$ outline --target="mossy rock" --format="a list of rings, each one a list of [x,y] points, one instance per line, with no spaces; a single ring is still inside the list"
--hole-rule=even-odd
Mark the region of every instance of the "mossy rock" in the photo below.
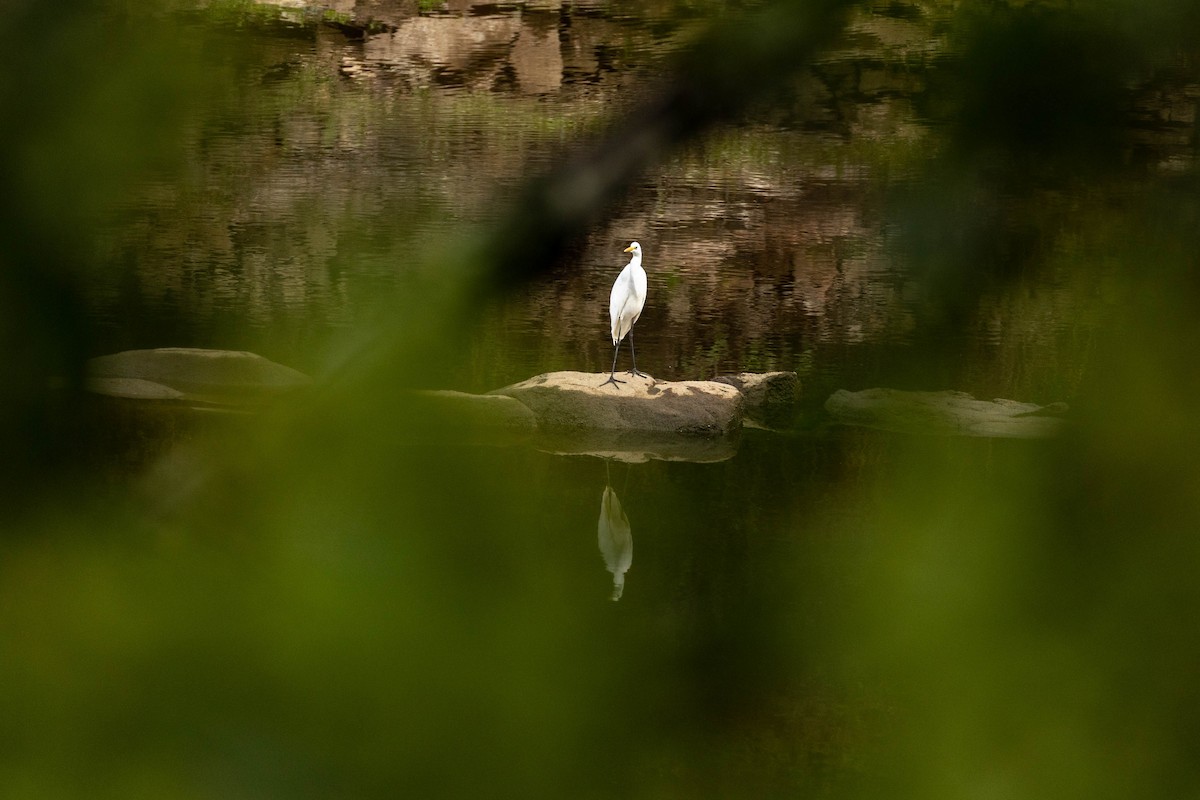
[[[168,401],[214,406],[239,407],[258,405],[308,386],[312,379],[298,371],[250,352],[189,348],[160,348],[126,351],[91,359],[88,363],[88,389],[97,394],[131,400],[159,402]]]

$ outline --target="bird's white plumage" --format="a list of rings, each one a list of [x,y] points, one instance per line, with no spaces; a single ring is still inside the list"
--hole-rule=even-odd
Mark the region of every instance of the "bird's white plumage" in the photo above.
[[[641,265],[642,255],[640,245],[634,241],[626,251],[633,253],[630,261],[620,274],[613,285],[610,296],[610,315],[612,339],[615,347],[628,334],[638,319],[645,304],[647,288],[647,276]]]

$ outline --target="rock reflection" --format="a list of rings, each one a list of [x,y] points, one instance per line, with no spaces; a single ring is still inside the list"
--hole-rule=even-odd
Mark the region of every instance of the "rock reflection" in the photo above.
[[[630,523],[615,491],[607,481],[603,494],[598,525],[598,544],[607,569],[613,576],[613,587],[611,597],[613,601],[619,600],[624,592],[625,574],[631,566],[633,550]]]

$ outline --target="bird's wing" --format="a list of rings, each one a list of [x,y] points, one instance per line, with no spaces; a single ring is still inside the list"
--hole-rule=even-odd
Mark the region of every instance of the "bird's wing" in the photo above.
[[[631,290],[630,271],[627,266],[618,276],[613,284],[610,295],[610,320],[616,320],[620,314],[622,308]]]
[[[635,288],[631,270],[627,266],[614,282],[610,296],[610,317],[611,329],[614,345],[627,334],[632,325],[632,319],[635,315],[630,313],[630,304],[635,294]]]
[[[647,276],[644,269],[638,266],[632,272],[631,276],[633,308],[632,319],[630,325],[636,322],[643,310],[647,294]]]

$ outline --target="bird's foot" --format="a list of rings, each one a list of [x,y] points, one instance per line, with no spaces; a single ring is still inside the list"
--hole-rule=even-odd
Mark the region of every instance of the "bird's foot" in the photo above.
[[[610,383],[615,384],[622,384],[627,382],[616,379],[614,374],[610,374],[610,378],[600,385],[601,387]],[[619,389],[619,385],[617,388]]]
[[[646,378],[650,378],[650,376],[646,374],[641,372],[635,368],[630,371],[630,375]]]

